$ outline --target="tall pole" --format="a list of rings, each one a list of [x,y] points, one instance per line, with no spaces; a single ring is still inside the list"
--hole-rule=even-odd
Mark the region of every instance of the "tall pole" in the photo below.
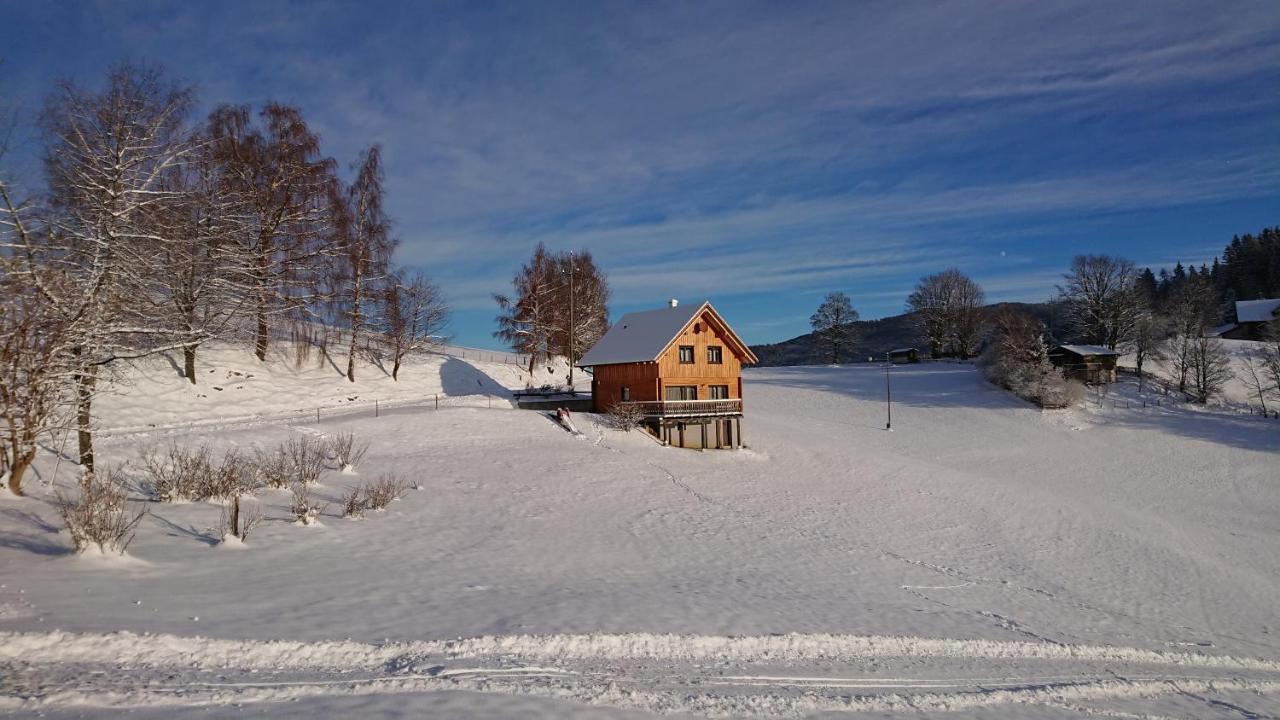
[[[886,372],[886,408],[887,414],[886,431],[892,431],[891,400],[890,367],[891,367],[890,354],[886,351],[886,362],[885,366]]]
[[[574,385],[575,343],[576,328],[574,308],[574,275],[575,255],[570,253],[569,279],[570,299],[569,307],[570,311],[569,354],[570,369],[569,367],[569,383],[571,393],[577,394]]]

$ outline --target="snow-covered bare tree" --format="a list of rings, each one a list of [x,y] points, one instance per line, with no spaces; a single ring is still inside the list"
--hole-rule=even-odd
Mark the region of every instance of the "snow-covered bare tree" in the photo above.
[[[189,89],[166,83],[158,70],[123,66],[109,72],[104,90],[95,92],[63,82],[49,101],[42,116],[50,214],[38,248],[33,244],[28,263],[59,274],[61,282],[45,284],[40,290],[75,340],[71,349],[76,400],[80,463],[89,474],[93,470],[91,402],[104,366],[116,360],[183,346],[188,340],[172,341],[172,329],[139,302],[151,290],[147,271],[153,264],[152,251],[170,228],[156,227],[153,210],[181,199],[183,190],[166,184],[166,179],[187,161],[193,148],[184,120],[192,102]]]
[[[242,309],[255,297],[251,259],[240,240],[248,231],[246,207],[242,197],[223,176],[213,144],[201,137],[187,164],[172,173],[168,184],[177,192],[177,198],[147,211],[158,229],[153,242],[152,262],[148,267],[150,292],[139,298],[152,306],[149,311],[164,319],[174,335],[183,341],[183,375],[193,384],[197,383],[195,369],[197,348],[204,340],[226,334]]]
[[[391,352],[393,362],[392,373],[393,380],[398,380],[398,373],[403,359],[406,355],[440,341],[440,334],[448,323],[450,310],[439,288],[422,274],[400,271],[389,276],[383,285],[380,329]]]
[[[1265,349],[1257,352],[1246,352],[1240,364],[1240,379],[1244,384],[1259,400],[1263,414],[1268,413],[1266,400],[1276,392],[1278,388],[1272,377],[1268,367],[1268,361]]]
[[[243,252],[251,258],[253,340],[256,357],[265,360],[273,323],[282,315],[301,312],[317,299],[317,285],[328,248],[324,240],[331,217],[329,199],[333,196],[334,162],[321,155],[319,137],[310,129],[297,108],[271,102],[259,114],[262,127],[256,126],[247,106],[222,106],[213,111],[208,121],[210,140],[227,190],[238,195],[246,210],[239,240]]]
[[[346,375],[349,381],[354,382],[356,357],[362,338],[366,337],[369,323],[378,299],[377,289],[385,278],[396,242],[390,235],[390,224],[383,207],[383,176],[380,146],[374,145],[362,153],[356,169],[356,178],[344,192],[331,197],[333,243],[332,264],[328,279],[328,296],[338,320],[350,334]]]
[[[1138,276],[1132,261],[1108,255],[1078,255],[1073,258],[1071,267],[1059,289],[1071,327],[1088,342],[1114,349],[1120,344],[1130,339],[1137,319],[1144,309],[1142,296],[1137,287]]]
[[[1062,408],[1078,402],[1083,396],[1083,387],[1080,383],[1066,380],[1052,365],[1049,359],[1044,327],[1039,320],[1028,314],[1006,309],[996,314],[992,322],[992,338],[979,362],[985,376],[992,382],[1008,389],[1018,396],[1048,408]]]
[[[967,359],[976,351],[984,330],[984,315],[985,293],[977,283],[955,267],[922,278],[908,299],[908,306],[918,330],[930,346],[931,355],[936,358],[946,351]]]
[[[826,362],[838,364],[858,340],[857,328],[853,324],[859,319],[859,315],[853,307],[849,296],[842,292],[827,293],[819,307],[811,317],[810,322],[813,334],[815,355]]]

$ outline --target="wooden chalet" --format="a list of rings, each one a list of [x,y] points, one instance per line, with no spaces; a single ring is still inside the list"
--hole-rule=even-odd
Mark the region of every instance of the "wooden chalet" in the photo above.
[[[1082,381],[1088,384],[1106,384],[1116,381],[1116,368],[1120,353],[1104,346],[1090,345],[1059,345],[1049,350],[1048,356],[1051,363],[1062,370],[1065,377]]]
[[[741,419],[743,414],[741,367],[759,361],[708,301],[696,306],[682,307],[673,299],[666,308],[623,315],[582,359],[579,364],[591,369],[593,406],[596,412],[607,412],[620,402],[632,405],[643,413],[645,428],[667,444],[693,448],[736,448],[742,445]]]
[[[919,363],[920,359],[918,349],[913,348],[902,348],[890,350],[888,353],[889,361],[896,364],[902,364]]]

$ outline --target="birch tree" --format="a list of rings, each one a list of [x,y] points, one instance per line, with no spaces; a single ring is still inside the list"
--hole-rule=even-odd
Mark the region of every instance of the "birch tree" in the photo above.
[[[498,293],[493,296],[500,310],[496,320],[498,328],[493,334],[515,352],[528,355],[529,359],[528,371],[532,373],[538,360],[551,357],[554,351],[553,337],[557,319],[554,294],[558,288],[554,276],[555,260],[541,243],[535,248],[532,258],[515,273],[512,280],[513,291],[510,295]]]
[[[388,264],[396,243],[390,236],[390,224],[383,208],[383,177],[380,147],[375,145],[362,153],[355,180],[343,196],[330,199],[333,207],[334,259],[333,271],[330,277],[330,301],[335,308],[337,317],[350,333],[346,374],[350,383],[355,381],[355,361],[361,340],[367,334],[372,305],[377,299],[376,290],[388,271]]]
[[[448,323],[450,310],[439,288],[423,274],[391,273],[383,287],[383,306],[381,316],[381,331],[390,350],[393,362],[392,379],[397,381],[402,359],[408,354],[422,349],[440,341],[439,336]]]
[[[265,360],[273,324],[283,315],[300,312],[318,298],[316,287],[327,249],[323,239],[331,219],[329,199],[333,196],[334,162],[321,155],[319,137],[311,131],[297,108],[271,102],[259,114],[262,126],[254,125],[248,106],[221,106],[209,118],[210,140],[222,169],[227,189],[240,195],[246,207],[245,222],[238,241],[251,261],[253,347],[259,360]]]

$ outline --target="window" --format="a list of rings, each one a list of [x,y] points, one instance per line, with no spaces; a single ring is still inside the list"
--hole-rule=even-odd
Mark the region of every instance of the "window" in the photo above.
[[[621,400],[625,402],[630,400],[630,390],[629,386],[621,386]]]
[[[729,387],[726,385],[711,385],[709,387],[710,399],[729,399]]]
[[[669,401],[697,400],[697,386],[667,386],[665,389],[665,399]]]
[[[722,364],[722,346],[708,346],[707,351],[708,363],[713,364]]]
[[[695,362],[694,357],[694,347],[683,345],[679,347],[679,362],[682,364],[692,364]]]

